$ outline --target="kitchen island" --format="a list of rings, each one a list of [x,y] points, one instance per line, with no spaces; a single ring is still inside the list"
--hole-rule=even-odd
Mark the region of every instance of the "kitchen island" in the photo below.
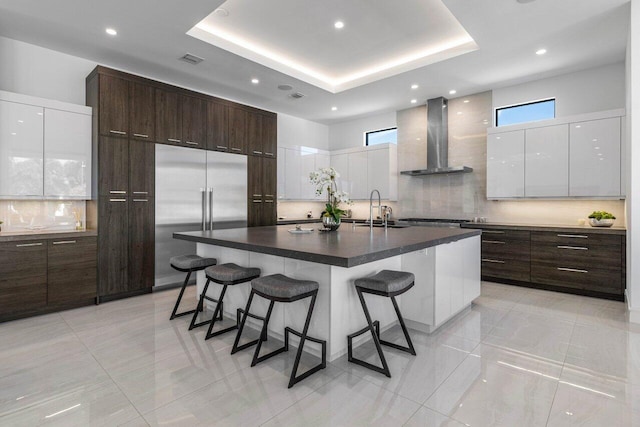
[[[408,326],[430,333],[471,304],[480,294],[480,231],[470,229],[427,227],[414,227],[389,229],[344,225],[336,232],[319,232],[316,225],[310,234],[292,234],[290,225],[192,232],[174,233],[174,238],[196,242],[198,255],[217,258],[219,263],[233,262],[239,265],[261,268],[263,275],[280,273],[298,279],[314,280],[321,284],[309,334],[328,341],[327,357],[331,361],[347,352],[347,335],[363,327],[367,324],[353,284],[354,279],[372,275],[384,269],[408,271],[416,274],[415,287],[397,299]],[[281,339],[285,325],[300,330],[310,301],[303,300],[292,304],[276,304],[269,326],[269,333]],[[383,331],[398,323],[392,305],[388,298],[367,295],[367,303],[374,319],[379,320]],[[235,319],[237,308],[244,308],[250,289],[248,283],[228,288],[224,303],[224,316]],[[257,297],[251,310],[260,316],[265,313],[269,303]],[[214,298],[220,293],[221,286],[210,286],[209,291]],[[201,271],[198,276],[198,290],[202,290],[205,280]],[[365,334],[358,338],[366,340],[371,338]],[[315,352],[311,343],[308,350]]]

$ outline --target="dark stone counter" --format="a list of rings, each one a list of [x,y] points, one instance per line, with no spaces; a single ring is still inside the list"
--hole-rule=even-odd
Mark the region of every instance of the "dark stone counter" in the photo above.
[[[307,227],[315,230],[309,234],[294,234],[287,232],[294,227],[288,225],[221,230],[173,233],[174,238],[208,244],[285,257],[318,263],[346,267],[351,267],[451,242],[482,234],[479,230],[438,227],[415,227],[387,229],[375,228],[371,234],[369,227],[354,227],[350,224],[343,224],[337,232],[320,232],[314,223]]]
[[[622,235],[626,235],[626,228],[614,226],[609,228],[603,227],[592,227],[588,225],[582,226],[541,225],[521,224],[495,223],[469,223],[460,224],[462,228],[473,229],[483,229],[490,230],[494,229],[509,230],[536,231],[541,231],[575,233],[577,232],[599,234]]]

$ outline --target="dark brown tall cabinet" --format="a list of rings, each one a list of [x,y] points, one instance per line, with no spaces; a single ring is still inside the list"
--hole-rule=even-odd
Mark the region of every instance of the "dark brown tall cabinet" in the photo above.
[[[93,213],[94,218],[87,218],[98,227],[98,301],[128,296],[151,291],[154,277],[155,230],[155,153],[156,91],[154,87],[113,75],[109,70],[98,67],[87,79],[87,103],[94,108],[94,168],[97,185],[97,196],[88,211]]]
[[[254,156],[250,156],[248,162],[248,224],[250,227],[275,225],[277,221],[276,172],[276,159],[272,159]]]

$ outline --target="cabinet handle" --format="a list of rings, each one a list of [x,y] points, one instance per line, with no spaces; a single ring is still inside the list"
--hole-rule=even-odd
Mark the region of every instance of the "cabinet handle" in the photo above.
[[[266,194],[265,193],[265,197],[272,198],[274,198],[274,195]]]
[[[262,203],[262,200],[253,200],[253,203]]]
[[[255,198],[262,197],[262,195],[260,194],[253,194],[254,199]]]
[[[75,244],[76,242],[76,240],[71,240],[73,241],[59,241],[51,243],[54,245],[69,244]]]
[[[262,151],[255,151],[254,149],[253,154],[263,154]]]
[[[487,240],[482,240],[482,243],[497,244],[505,244],[507,243],[503,241]]]
[[[127,191],[119,190],[110,190],[110,194],[127,194]]]
[[[272,200],[265,200],[266,203],[274,203],[274,201]]]
[[[168,138],[166,139],[170,142],[180,143],[181,141],[182,140],[172,138]]]
[[[44,244],[40,242],[41,243],[37,243],[21,244],[17,244],[16,247],[30,247],[41,246]]]
[[[148,202],[148,199],[133,199],[134,202]]]
[[[274,154],[269,152],[265,152],[264,154],[268,156],[274,156]]]
[[[506,232],[502,231],[488,230],[482,230],[482,233],[493,234],[503,234]]]
[[[148,138],[149,136],[146,134],[142,134],[134,133],[133,135],[136,137],[144,138]]]
[[[191,141],[187,141],[184,143],[191,145],[199,145],[199,143]]]
[[[588,250],[588,248],[586,247],[568,246],[566,245],[558,245],[557,248],[560,249],[580,250]]]
[[[217,145],[216,148],[221,149],[227,150],[228,148],[227,146],[223,146]]]
[[[127,133],[123,131],[113,130],[108,131],[113,134],[122,135],[126,135]]]
[[[109,199],[110,202],[126,202],[126,199]]]
[[[134,191],[133,194],[145,194],[145,195],[149,193],[144,191],[138,192]]]
[[[500,260],[488,259],[483,258],[481,261],[484,262],[494,263],[505,264],[505,261]]]
[[[580,235],[562,234],[557,234],[557,237],[575,238],[579,238],[588,239],[588,236],[586,235]]]
[[[231,149],[232,151],[236,151],[240,152],[243,150],[240,148],[236,148],[232,147]]]
[[[576,269],[570,268],[558,267],[557,270],[562,271],[580,273],[588,273],[588,270]]]

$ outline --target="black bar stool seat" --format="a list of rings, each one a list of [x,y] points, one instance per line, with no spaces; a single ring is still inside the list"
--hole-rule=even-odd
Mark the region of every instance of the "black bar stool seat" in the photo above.
[[[251,365],[252,367],[261,362],[280,353],[288,351],[290,333],[300,337],[300,341],[295,360],[290,376],[288,388],[318,371],[326,367],[326,341],[314,338],[307,335],[319,287],[318,282],[306,280],[298,280],[279,274],[275,274],[255,279],[251,281],[252,289],[246,307],[244,311],[232,350],[232,354],[247,347],[254,342],[238,346],[246,320],[247,316],[251,316],[250,308],[254,293],[270,301],[261,332],[261,336],[258,340]],[[296,331],[289,327],[285,327],[285,341],[284,346],[260,357],[260,351],[262,343],[266,338],[269,319],[273,309],[274,301],[288,303],[300,300],[309,297],[311,299],[304,327],[302,332]],[[321,344],[322,350],[322,362],[300,375],[297,373],[304,345],[306,340]]]
[[[201,257],[197,255],[189,254],[191,255],[183,255],[171,257],[170,262],[171,267],[182,272],[187,272],[187,275],[183,284],[170,318],[172,320],[177,317],[188,315],[196,312],[196,310],[191,310],[180,313],[176,313],[180,304],[186,287],[190,279],[191,273],[203,270],[208,267],[216,264],[217,260],[214,258]]]
[[[391,377],[387,362],[381,347],[381,344],[416,355],[416,353],[397,303],[395,297],[407,291],[414,286],[415,280],[414,274],[406,272],[390,270],[383,270],[378,273],[370,277],[356,279],[354,284],[367,321],[366,327],[348,336],[348,361],[363,366]],[[379,321],[372,321],[363,294],[366,293],[386,297],[390,297],[407,343],[406,347],[380,339]],[[354,338],[369,331],[372,335],[373,339],[378,354],[383,367],[378,367],[363,360],[353,357],[352,348],[352,342]]]
[[[213,328],[217,320],[223,320],[223,300],[228,286],[231,286],[250,281],[260,276],[261,270],[258,268],[242,267],[232,263],[210,266],[205,269],[206,283],[200,295],[197,309],[194,313],[188,330],[191,330],[209,323],[209,327],[204,340],[238,328],[239,319],[242,309],[238,310],[236,316],[236,324],[230,327],[213,332]],[[199,312],[203,311],[205,300],[215,302],[216,306],[211,320],[196,323],[197,317]],[[211,281],[223,285],[222,290],[217,300],[206,295]]]

